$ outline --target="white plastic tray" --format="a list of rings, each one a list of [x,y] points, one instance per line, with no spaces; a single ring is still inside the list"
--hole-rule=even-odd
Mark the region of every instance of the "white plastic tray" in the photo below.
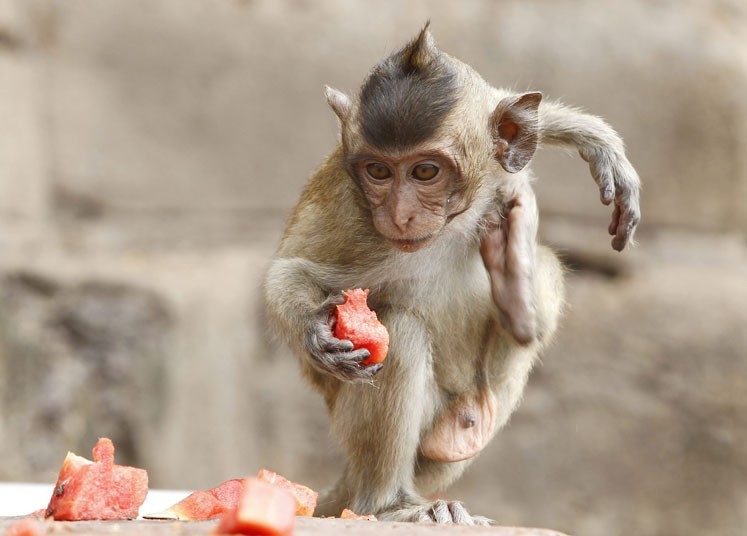
[[[0,482],[0,516],[21,516],[46,507],[51,497],[54,485],[50,484],[10,483]],[[156,490],[150,489],[144,503],[140,509],[140,515],[163,511],[192,492],[181,490]]]

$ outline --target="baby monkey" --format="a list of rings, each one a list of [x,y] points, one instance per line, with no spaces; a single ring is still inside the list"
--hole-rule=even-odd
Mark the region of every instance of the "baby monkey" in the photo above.
[[[265,298],[270,324],[298,356],[304,375],[326,400],[333,432],[346,458],[341,478],[321,499],[317,515],[338,515],[344,507],[387,520],[472,524],[488,524],[487,518],[471,515],[460,502],[425,499],[452,484],[503,425],[517,406],[533,363],[555,330],[564,299],[562,268],[553,252],[537,243],[538,214],[528,166],[540,142],[574,147],[588,163],[604,204],[614,204],[609,230],[613,248],[621,251],[632,237],[639,218],[639,178],[625,155],[622,140],[603,120],[542,99],[540,92],[518,94],[489,86],[473,69],[438,49],[427,25],[415,40],[374,67],[354,100],[337,90],[325,88],[326,98],[341,124],[341,141],[308,182],[293,212],[265,279]],[[356,287],[370,288],[369,303],[390,332],[389,358],[382,364],[363,366],[369,352],[333,336],[333,307],[342,302],[341,290]]]

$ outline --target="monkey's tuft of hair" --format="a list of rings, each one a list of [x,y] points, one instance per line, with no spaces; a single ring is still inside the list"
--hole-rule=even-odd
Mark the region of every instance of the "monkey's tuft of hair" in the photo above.
[[[457,75],[453,68],[441,55],[430,32],[428,22],[416,39],[375,66],[362,86],[360,94],[360,121],[363,135],[370,144],[382,150],[413,146],[432,137],[438,127],[456,104],[459,94]]]

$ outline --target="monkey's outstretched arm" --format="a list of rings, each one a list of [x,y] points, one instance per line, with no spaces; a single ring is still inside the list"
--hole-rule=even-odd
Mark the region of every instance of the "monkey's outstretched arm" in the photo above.
[[[277,258],[272,262],[265,280],[265,297],[269,320],[275,332],[279,333],[308,366],[320,373],[331,376],[343,381],[362,382],[369,381],[383,365],[362,366],[361,362],[371,357],[367,349],[354,350],[351,341],[337,339],[333,334],[334,320],[333,308],[345,300],[338,291],[328,292],[323,289],[313,273],[324,271],[309,261],[298,258]]]
[[[539,125],[541,141],[547,143],[575,147],[583,159],[589,163],[590,171],[600,190],[600,197],[603,204],[608,205],[614,202],[614,208],[608,231],[613,236],[612,247],[620,252],[632,238],[640,218],[639,196],[640,182],[638,175],[626,156],[622,139],[605,121],[600,118],[557,103],[543,101],[539,108]]]

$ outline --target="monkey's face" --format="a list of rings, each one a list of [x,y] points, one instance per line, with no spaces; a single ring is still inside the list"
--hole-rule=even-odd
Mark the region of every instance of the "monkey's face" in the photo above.
[[[355,157],[350,162],[350,167],[370,206],[373,224],[379,233],[401,251],[410,252],[416,251],[431,243],[443,228],[456,203],[453,198],[459,173],[457,160],[444,151],[415,151],[396,155],[386,154],[368,154]]]
[[[531,158],[537,145],[537,109],[540,94],[529,94],[503,99],[498,103],[493,89],[466,65],[440,52],[426,28],[416,39],[375,66],[365,80],[355,101],[340,91],[326,87],[325,92],[328,103],[340,121],[346,169],[361,187],[371,211],[373,224],[378,232],[400,250],[410,252],[421,249],[433,241],[453,217],[469,208],[477,191],[482,193],[484,199],[494,199],[495,192],[484,186],[483,178],[497,175],[499,162],[505,172],[515,173],[521,170]]]

